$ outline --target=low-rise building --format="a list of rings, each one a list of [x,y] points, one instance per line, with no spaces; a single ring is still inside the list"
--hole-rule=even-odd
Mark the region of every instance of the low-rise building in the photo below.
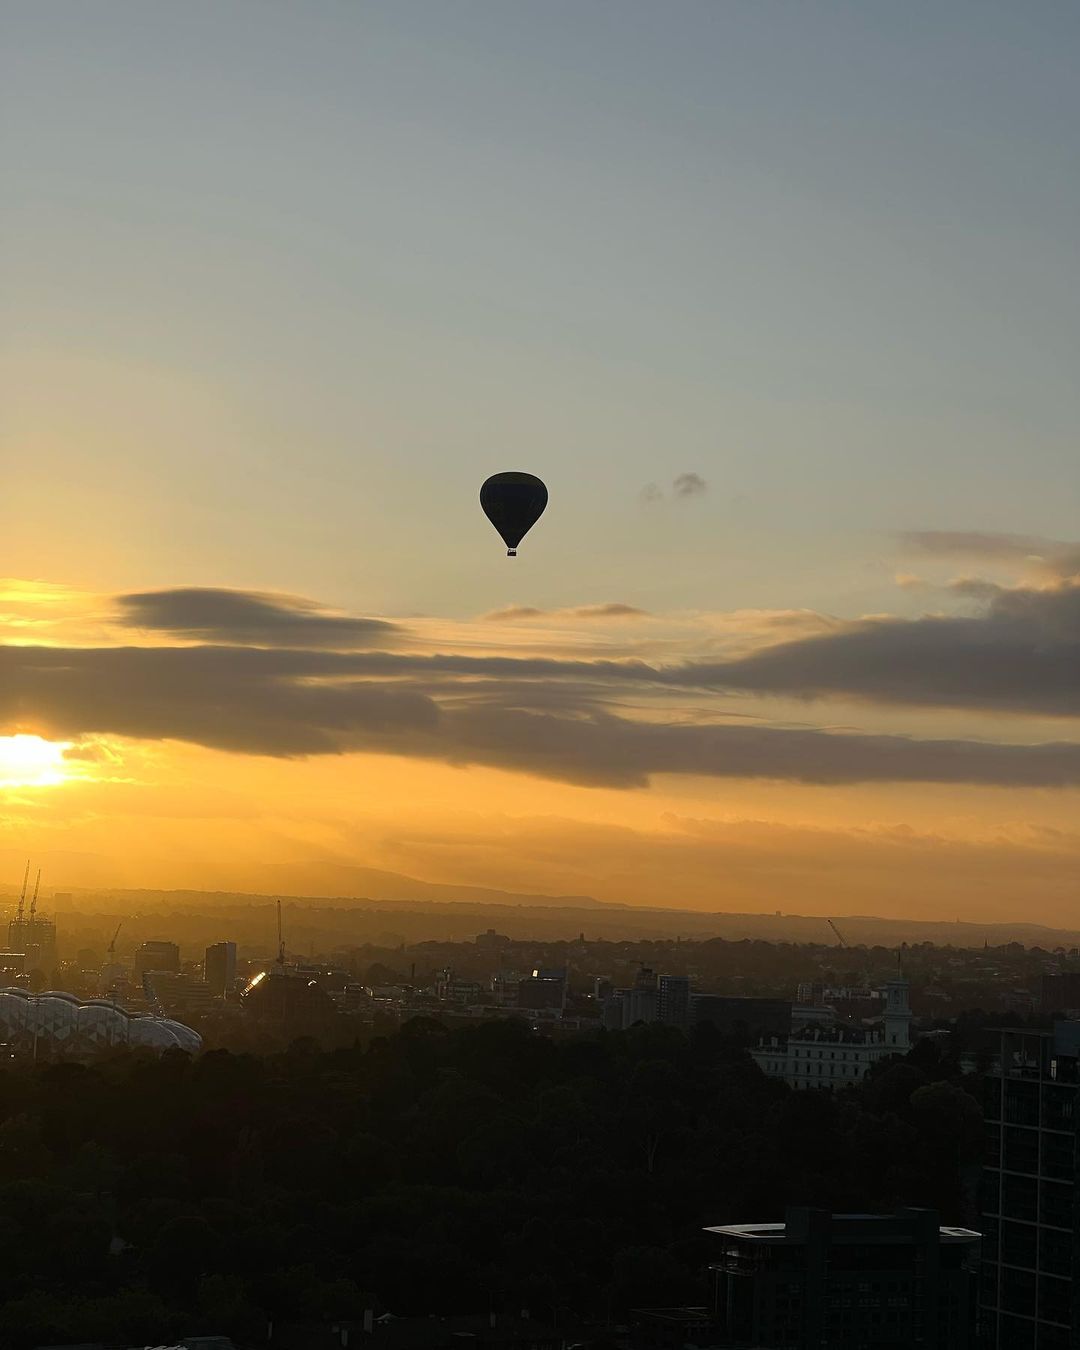
[[[888,1056],[905,1054],[911,1047],[910,1025],[911,1021],[907,982],[899,978],[885,986],[884,1012],[879,1024],[871,1027],[837,1026],[804,1026],[786,1035],[767,1035],[750,1054],[769,1077],[781,1079],[796,1089],[842,1087],[862,1080],[873,1066]]]

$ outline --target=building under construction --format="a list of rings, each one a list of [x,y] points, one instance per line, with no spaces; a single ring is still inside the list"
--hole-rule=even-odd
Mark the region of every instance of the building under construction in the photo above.
[[[27,895],[30,865],[28,860],[15,916],[9,921],[7,947],[9,952],[24,954],[23,968],[28,972],[39,970],[50,975],[56,964],[56,929],[54,920],[38,914],[37,907],[41,873],[39,869],[28,908]]]

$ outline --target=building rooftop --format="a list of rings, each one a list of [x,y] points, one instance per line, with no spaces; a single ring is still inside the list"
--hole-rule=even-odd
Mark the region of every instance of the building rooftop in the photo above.
[[[864,1243],[883,1242],[894,1242],[907,1236],[897,1215],[863,1214],[837,1214],[831,1216],[830,1235],[834,1240]],[[764,1245],[776,1245],[806,1241],[804,1233],[795,1233],[789,1239],[786,1222],[724,1225],[706,1227],[703,1231]],[[944,1244],[966,1243],[979,1240],[983,1236],[976,1231],[954,1226],[939,1226],[939,1241]],[[869,1225],[878,1225],[879,1232],[869,1231]]]

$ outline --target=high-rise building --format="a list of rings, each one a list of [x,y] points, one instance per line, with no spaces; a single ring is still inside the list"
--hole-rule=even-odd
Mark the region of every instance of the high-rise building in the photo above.
[[[28,859],[15,913],[8,925],[7,952],[14,954],[22,953],[25,958],[25,967],[31,978],[49,978],[57,963],[56,927],[54,921],[37,913],[41,873],[39,868],[27,908],[27,898],[31,864]]]
[[[207,983],[188,974],[158,970],[146,972],[144,984],[149,986],[147,992],[154,1007],[159,1008],[164,1015],[171,1017],[207,1009],[213,1005],[214,994]]]
[[[658,1008],[660,1022],[686,1030],[689,1026],[690,1000],[690,981],[688,976],[661,975],[659,981],[659,991]]]
[[[237,947],[235,942],[223,941],[208,947],[205,952],[204,977],[214,996],[223,997],[233,990],[237,976]]]
[[[1051,1014],[1064,1012],[1074,1016],[1080,1009],[1080,971],[1046,972],[1042,977],[1040,1002],[1042,1011]]]
[[[534,1010],[558,1008],[565,1009],[568,992],[568,971],[565,967],[553,968],[533,968],[530,978],[523,979],[519,982],[517,994],[517,1004],[518,1008]]]
[[[566,981],[535,970],[532,976],[519,981],[516,993],[516,1006],[522,1010],[564,1009],[566,1001]]]
[[[152,971],[180,972],[180,956],[178,944],[166,941],[146,941],[137,948],[134,957],[134,972],[136,983],[140,982],[145,974]]]
[[[8,926],[8,951],[24,953],[26,969],[31,970],[38,969],[49,975],[56,965],[57,951],[55,922],[51,919],[31,912],[29,917],[22,916],[12,919]]]
[[[694,993],[690,999],[690,1025],[711,1024],[720,1032],[737,1037],[743,1044],[751,1045],[764,1035],[788,1036],[792,1026],[792,1005],[790,1000]]]
[[[984,1239],[980,1299],[987,1346],[992,1350],[1062,1350],[1080,1345],[1080,1301],[1074,1293],[1074,1279],[1080,1275],[1080,1227],[1077,1132],[1080,1125],[1080,1021],[1060,1021],[1051,1032],[1003,1031],[998,1061],[984,1079],[984,1114],[987,1136],[980,1207]]]
[[[936,1211],[907,1208],[891,1216],[830,1214],[824,1211],[793,1207],[783,1223],[746,1224],[709,1228],[719,1250],[712,1263],[714,1343],[759,1347],[763,1350],[863,1350],[868,1347],[920,1347],[924,1350],[968,1350],[976,1345],[976,1286],[980,1234],[969,1229],[940,1226]]]

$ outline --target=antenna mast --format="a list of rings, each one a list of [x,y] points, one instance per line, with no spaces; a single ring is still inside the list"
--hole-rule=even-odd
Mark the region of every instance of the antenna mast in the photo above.
[[[285,964],[285,946],[283,938],[281,898],[277,899],[277,915],[278,949],[277,963],[283,971]]]

